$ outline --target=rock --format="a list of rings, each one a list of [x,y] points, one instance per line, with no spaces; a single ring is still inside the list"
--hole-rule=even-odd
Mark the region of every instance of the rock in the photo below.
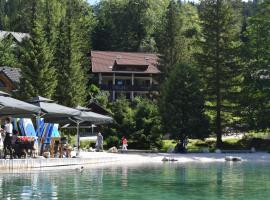
[[[82,166],[77,168],[74,170],[81,172],[84,170],[84,167]]]
[[[169,159],[165,157],[163,157],[162,161],[165,162],[165,161],[169,161]]]
[[[88,150],[88,152],[95,152],[95,148],[94,150],[91,146]]]
[[[111,147],[108,151],[108,153],[118,153],[118,149],[114,146],[115,147]]]
[[[171,158],[163,157],[162,161],[165,162],[172,162],[179,161],[177,159],[173,158]]]
[[[253,146],[251,149],[252,154],[253,153],[257,152],[256,151],[256,150]]]
[[[156,148],[154,148],[150,150],[152,151],[150,152],[154,153],[158,153],[160,151]]]
[[[242,161],[242,158],[240,157],[226,156],[225,159],[225,161]]]
[[[45,158],[50,158],[50,152],[44,152],[43,155]]]

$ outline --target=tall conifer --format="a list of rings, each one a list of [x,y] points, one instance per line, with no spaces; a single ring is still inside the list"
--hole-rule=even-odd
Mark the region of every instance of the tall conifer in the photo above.
[[[237,55],[237,50],[240,45],[239,39],[240,27],[239,23],[241,18],[238,16],[238,12],[233,8],[232,3],[236,5],[236,1],[230,0],[203,0],[201,3],[202,10],[200,14],[202,25],[202,34],[203,38],[201,41],[202,52],[199,56],[199,65],[201,68],[201,72],[204,83],[204,93],[206,94],[208,110],[212,115],[214,119],[214,130],[217,136],[217,146],[220,147],[222,143],[222,134],[224,129],[227,125],[225,121],[226,116],[230,115],[230,108],[236,105],[232,102],[239,89],[237,84],[240,78],[239,73],[239,69]]]
[[[57,100],[61,103],[68,106],[73,106],[82,105],[85,103],[86,95],[86,82],[85,71],[82,66],[83,55],[80,48],[80,44],[78,35],[77,35],[79,31],[76,29],[76,25],[73,19],[73,9],[75,0],[69,0],[68,2],[66,15],[64,19],[61,23],[59,29],[59,33],[56,44],[56,53],[55,62],[57,66],[58,78],[58,85],[56,95]]]
[[[49,98],[51,98],[54,94],[57,83],[56,75],[54,67],[52,65],[53,57],[52,50],[48,47],[40,21],[39,8],[40,10],[40,1],[36,0],[32,2],[31,8],[32,20],[32,28],[30,34],[30,38],[26,39],[22,44],[21,53],[20,59],[19,59],[22,71],[21,81],[19,90],[20,98],[27,99],[34,96],[39,95]]]

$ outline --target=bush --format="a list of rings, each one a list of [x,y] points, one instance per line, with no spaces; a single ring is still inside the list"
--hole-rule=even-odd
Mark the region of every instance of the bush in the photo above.
[[[89,149],[90,145],[91,142],[86,140],[82,141],[80,143],[80,148],[83,149]]]
[[[119,148],[120,141],[118,137],[116,136],[109,136],[106,140],[106,147],[109,148],[113,147],[114,146],[118,148]]]

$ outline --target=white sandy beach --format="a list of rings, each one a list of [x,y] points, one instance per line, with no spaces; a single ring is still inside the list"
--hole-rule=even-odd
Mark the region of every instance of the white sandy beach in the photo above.
[[[133,163],[154,163],[161,162],[164,157],[176,159],[178,163],[197,162],[205,163],[210,162],[225,162],[225,157],[228,156],[241,157],[243,161],[253,161],[260,162],[264,161],[265,162],[269,161],[270,163],[270,153],[239,153],[235,154],[231,153],[196,153],[180,154],[158,153],[142,153],[134,154],[122,153],[124,154],[118,153],[95,152],[81,152],[80,155],[83,158],[94,158],[107,157],[116,158],[114,159],[118,161],[116,162]]]

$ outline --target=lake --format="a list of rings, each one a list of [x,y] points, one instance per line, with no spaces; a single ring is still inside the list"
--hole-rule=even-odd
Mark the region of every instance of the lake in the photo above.
[[[270,162],[258,162],[254,163],[248,162],[240,163],[212,163],[204,164],[200,163],[176,164],[172,163],[133,165],[93,167],[85,169],[81,172],[77,170],[60,170],[38,171],[23,173],[0,173],[0,199],[21,199],[25,200],[44,199],[59,199],[72,200],[74,199],[111,200],[194,200],[265,200],[270,199]]]

